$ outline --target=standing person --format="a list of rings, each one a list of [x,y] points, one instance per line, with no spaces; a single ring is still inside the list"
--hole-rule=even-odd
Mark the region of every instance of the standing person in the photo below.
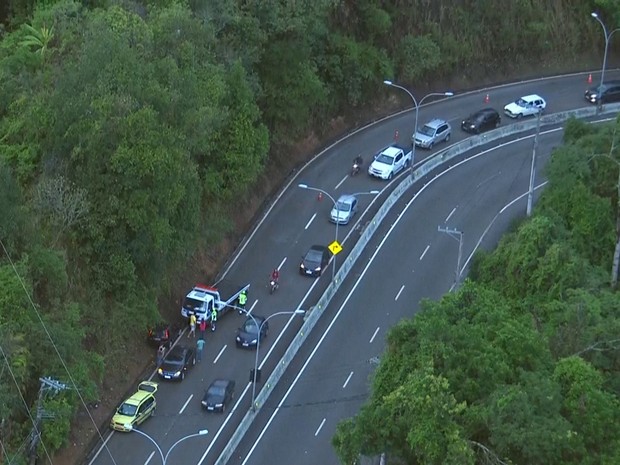
[[[198,362],[201,362],[203,349],[205,344],[205,340],[202,336],[197,340],[196,344],[197,348],[196,356]]]
[[[158,348],[157,355],[157,367],[161,366],[162,362],[163,364],[163,360],[165,353],[165,346],[164,344],[160,344]]]
[[[203,339],[204,339],[207,324],[206,321],[206,317],[202,317],[200,321],[199,327],[200,333],[200,338]]]
[[[216,323],[218,316],[217,310],[214,306],[211,311],[211,330],[213,333],[216,329]]]
[[[238,298],[239,314],[242,315],[243,313],[247,313],[245,312],[245,308],[247,301],[247,290],[243,290],[240,294]]]
[[[189,318],[190,330],[188,335],[188,339],[190,337],[194,337],[195,339],[196,333],[195,335],[196,327],[196,317],[194,313],[192,313]]]

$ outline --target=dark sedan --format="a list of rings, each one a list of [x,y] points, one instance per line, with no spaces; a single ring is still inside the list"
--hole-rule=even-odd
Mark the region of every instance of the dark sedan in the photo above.
[[[176,346],[166,355],[158,371],[158,374],[161,378],[169,380],[183,380],[189,367],[195,365],[196,361],[195,353],[194,349],[184,346]]]
[[[462,121],[461,128],[463,131],[477,134],[492,129],[497,128],[501,122],[501,116],[494,108],[485,108],[472,114]]]
[[[302,258],[300,265],[300,274],[310,276],[316,277],[320,276],[329,262],[330,254],[329,250],[327,247],[319,245],[313,245]]]
[[[231,380],[218,379],[213,381],[206,391],[201,404],[203,408],[208,411],[219,412],[224,412],[226,408],[226,404],[234,399],[234,392],[235,382]]]
[[[620,81],[615,80],[613,81],[607,81],[602,84],[602,86],[599,85],[586,90],[585,95],[585,99],[591,103],[596,103],[600,101],[602,103],[620,102]]]
[[[259,328],[260,330],[260,338],[261,340],[268,336],[269,325],[265,317],[254,315],[252,317],[248,316],[242,326],[238,329],[236,339],[236,345],[240,348],[256,348],[258,344],[258,340]]]

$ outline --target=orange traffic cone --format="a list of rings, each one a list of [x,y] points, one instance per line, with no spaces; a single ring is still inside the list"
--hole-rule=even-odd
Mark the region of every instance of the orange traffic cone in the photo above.
[[[588,76],[587,81],[588,84],[592,84],[592,76],[591,72]]]
[[[322,201],[323,196],[322,192],[319,192],[317,198],[318,201]]]
[[[488,92],[485,96],[484,101],[485,104],[488,104],[490,100],[490,99]]]

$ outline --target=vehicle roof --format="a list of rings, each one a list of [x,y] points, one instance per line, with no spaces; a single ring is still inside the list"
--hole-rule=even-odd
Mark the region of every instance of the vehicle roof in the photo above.
[[[529,94],[531,95],[522,96],[521,99],[527,102],[535,100],[544,100],[542,97],[537,94]]]
[[[435,118],[429,121],[430,122],[425,123],[425,126],[430,126],[428,127],[436,128],[441,125],[446,123],[446,121],[442,119],[438,118]]]
[[[153,392],[151,392],[143,390],[139,390],[136,392],[122,403],[138,406],[145,398],[152,396],[153,396]]]
[[[356,199],[357,198],[353,195],[347,194],[342,194],[337,200],[337,202],[348,203],[353,203]]]
[[[254,320],[258,323],[260,324],[262,322],[267,318],[264,317],[259,315],[255,315],[253,314],[252,316],[248,315],[245,322],[252,321],[254,324]]]
[[[388,146],[383,150],[379,153],[390,156],[395,156],[402,151],[402,149],[398,147],[392,146]]]
[[[214,299],[213,295],[212,295],[205,289],[200,288],[196,287],[197,288],[194,288],[188,293],[186,297],[200,301],[206,302]]]
[[[209,387],[225,387],[229,385],[230,384],[234,384],[234,381],[226,379],[216,379],[211,383]]]

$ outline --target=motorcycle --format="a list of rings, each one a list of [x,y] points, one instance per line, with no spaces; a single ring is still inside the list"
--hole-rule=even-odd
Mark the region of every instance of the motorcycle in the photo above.
[[[363,162],[360,158],[354,160],[351,170],[351,176],[354,176],[358,174],[361,169]]]
[[[272,294],[276,291],[279,286],[279,283],[276,281],[272,279],[271,281],[270,279],[270,294]]]

